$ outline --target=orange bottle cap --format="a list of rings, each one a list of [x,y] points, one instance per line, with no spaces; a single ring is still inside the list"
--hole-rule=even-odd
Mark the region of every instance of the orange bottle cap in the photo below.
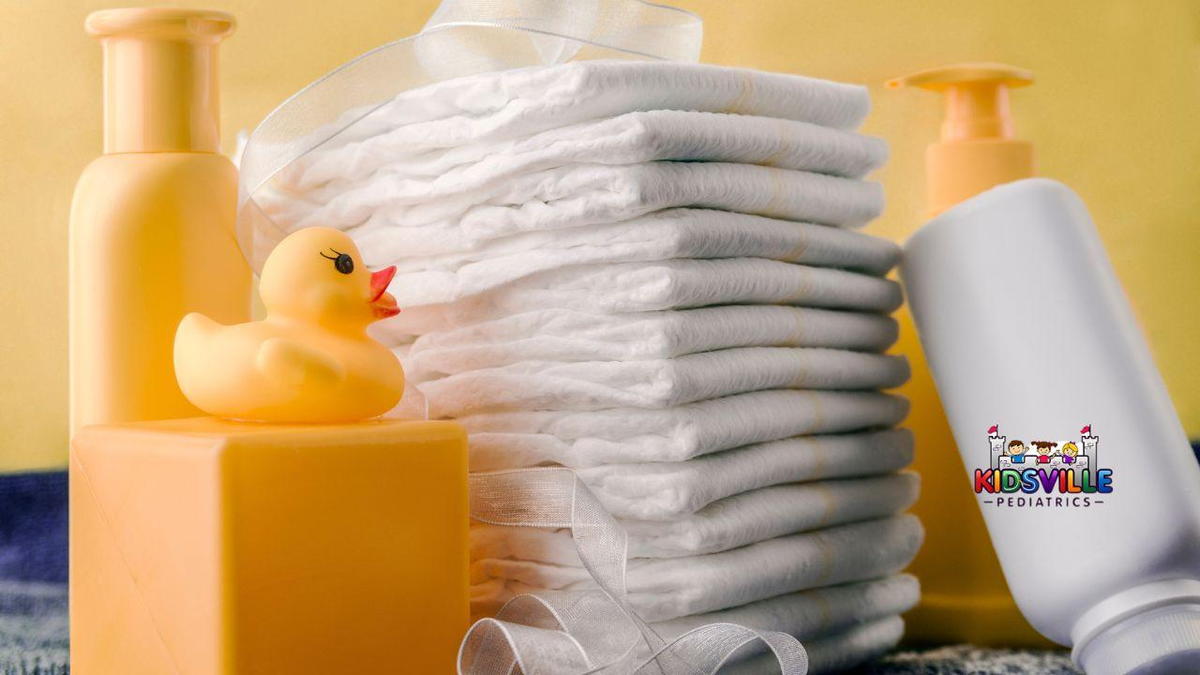
[[[891,89],[914,87],[945,94],[946,100],[945,117],[941,130],[940,142],[930,145],[927,155],[927,169],[930,208],[935,214],[990,187],[1033,176],[1033,152],[1029,143],[1015,139],[1009,101],[1009,90],[1033,83],[1033,74],[1028,70],[997,63],[965,63],[929,69],[888,81],[885,86]]]

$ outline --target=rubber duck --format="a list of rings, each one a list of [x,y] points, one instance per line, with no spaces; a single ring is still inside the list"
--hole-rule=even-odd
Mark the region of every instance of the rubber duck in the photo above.
[[[309,227],[290,234],[274,248],[261,270],[259,293],[267,314],[264,320],[226,326],[196,312],[184,316],[176,331],[174,359],[177,380],[185,396],[196,406],[209,414],[238,420],[283,423],[333,423],[357,421],[379,416],[398,404],[404,389],[404,372],[397,358],[388,348],[371,338],[365,329],[373,322],[400,313],[395,300],[386,290],[395,274],[395,266],[369,273],[354,242],[345,233],[331,228]]]

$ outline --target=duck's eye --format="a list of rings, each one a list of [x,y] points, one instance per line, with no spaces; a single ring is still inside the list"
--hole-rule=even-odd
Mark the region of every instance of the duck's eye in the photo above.
[[[354,270],[354,259],[348,254],[335,251],[337,250],[330,249],[335,255],[332,256],[322,252],[321,256],[333,261],[335,269],[340,273],[350,275]]]

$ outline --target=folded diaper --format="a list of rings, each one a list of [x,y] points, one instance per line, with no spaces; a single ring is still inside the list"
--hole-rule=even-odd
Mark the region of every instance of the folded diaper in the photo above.
[[[702,207],[827,225],[858,226],[876,217],[883,207],[882,189],[875,183],[805,172],[742,164],[690,162],[653,162],[618,166],[583,164],[560,167],[513,177],[486,190],[446,196],[411,191],[379,181],[340,192],[330,200],[306,201],[301,194],[258,200],[265,213],[285,231],[315,225],[348,229],[365,252],[387,247],[387,257],[412,257],[464,251],[490,240],[523,232],[554,230],[623,221],[658,210],[677,207]]]
[[[387,243],[365,254],[369,266],[397,265],[398,271],[393,286],[421,304],[451,301],[491,289],[538,272],[582,264],[746,257],[771,259],[822,267],[843,268],[875,275],[885,275],[898,261],[899,248],[890,241],[842,229],[706,209],[668,209],[623,222],[560,230],[525,233],[490,241],[473,250],[438,256],[404,257],[405,252]]]
[[[433,197],[482,189],[517,175],[576,163],[631,164],[660,160],[738,162],[858,178],[882,164],[888,151],[882,140],[814,124],[784,119],[675,110],[640,111],[551,129],[525,137],[476,142],[442,149],[417,149],[402,140],[404,133],[386,133],[344,146],[318,149],[283,172],[279,183],[291,192],[303,192],[309,200],[326,200],[354,186],[375,181],[398,188],[400,194],[423,190]]]
[[[887,349],[896,339],[897,327],[895,319],[881,315],[784,306],[744,306],[732,305],[683,310],[614,314],[604,314],[566,309],[549,309],[515,314],[446,331],[426,334],[400,349],[407,373],[415,380],[532,360],[583,361],[612,361],[668,358],[718,349],[757,346],[825,347],[877,352]],[[375,336],[392,345],[406,337],[403,331],[395,331],[389,321],[376,326]]]
[[[890,616],[851,627],[844,630],[804,641],[804,647],[808,657],[808,675],[818,675],[828,673],[843,672],[884,655],[899,643],[904,634],[904,620],[899,616]],[[766,673],[778,672],[777,660],[770,654],[758,654],[748,659],[736,659],[722,668],[721,675],[759,675]]]
[[[777,538],[714,554],[664,559],[630,559],[626,579],[631,607],[646,621],[661,621],[736,606],[790,592],[886,576],[896,573],[912,560],[923,537],[922,527],[914,516],[904,515]],[[500,604],[513,595],[538,589],[582,590],[596,587],[586,568],[507,559],[481,559],[472,562],[472,601],[479,610]]]
[[[457,146],[482,140],[515,137],[583,121],[610,117],[637,110],[688,110],[745,114],[796,120],[837,128],[852,128],[860,124],[871,106],[865,87],[793,75],[708,65],[638,60],[582,60],[551,66],[495,71],[451,79],[400,93],[334,139],[344,145],[385,133],[394,134],[396,147],[423,149]]]
[[[457,419],[469,431],[471,471],[483,471],[555,463],[578,468],[628,462],[678,461],[749,444],[813,434],[833,433],[893,426],[907,414],[908,404],[904,398],[878,393],[769,390],[726,397],[659,410],[627,408],[584,412],[556,411],[505,412],[470,415]]]
[[[850,628],[843,632],[832,634],[804,643],[809,660],[809,675],[844,671],[880,657],[896,647],[904,635],[904,620],[899,616],[892,616]],[[760,665],[754,667],[750,672],[756,673],[771,672]]]
[[[882,431],[799,437],[751,445],[706,455],[682,462],[657,462],[604,465],[577,469],[577,473],[609,511],[618,517],[653,521],[670,520],[696,513],[720,500],[772,485],[871,475],[899,470],[911,463],[913,448],[911,432],[903,428]]]
[[[429,417],[447,418],[482,412],[513,410],[595,410],[618,407],[665,408],[697,401],[768,389],[857,390],[894,388],[905,382],[910,372],[904,357],[820,348],[752,347],[705,352],[666,359],[638,361],[598,361],[582,362],[528,361],[492,368],[473,370],[432,380],[411,380],[425,397]]]
[[[619,517],[658,521],[675,519],[698,512],[717,501],[770,486],[788,483],[880,474],[900,469],[912,462],[912,434],[904,428],[873,432],[799,437],[751,445],[706,455],[682,462],[658,462],[606,465],[576,470],[580,476],[608,509]]]
[[[919,488],[919,479],[912,472],[875,477],[777,485],[739,494],[715,502],[695,513],[672,521],[625,521],[631,544],[630,556],[662,558],[721,552],[772,538],[900,513],[915,502]]]
[[[652,627],[665,639],[670,640],[692,629],[711,623],[733,623],[760,630],[775,630],[793,635],[807,644],[809,640],[842,632],[859,625],[902,613],[912,608],[919,599],[919,583],[914,576],[902,574],[876,580],[858,582],[782,595],[736,607],[655,623]]]
[[[896,514],[909,507],[916,499],[919,481],[913,472],[864,478],[820,481],[771,486],[735,495],[713,503],[693,514],[685,514],[671,520],[619,520],[628,534],[628,557],[667,558],[714,553],[786,535]],[[581,566],[574,542],[567,531],[478,524],[471,528],[471,559],[508,558],[560,565]]]
[[[490,291],[450,303],[421,305],[426,299],[421,289],[396,288],[392,291],[405,311],[389,320],[388,332],[399,335],[420,335],[535,310],[587,308],[591,312],[615,313],[679,309],[728,304],[781,304],[882,313],[892,312],[903,301],[899,285],[892,280],[834,269],[813,267],[757,258],[731,258],[712,260],[672,260],[656,262],[582,265],[539,272]]]

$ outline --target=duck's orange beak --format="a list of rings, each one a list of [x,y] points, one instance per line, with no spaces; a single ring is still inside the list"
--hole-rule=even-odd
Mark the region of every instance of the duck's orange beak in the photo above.
[[[394,297],[386,292],[388,287],[396,273],[396,266],[390,266],[372,273],[370,281],[371,297],[369,301],[376,319],[381,319],[395,316],[401,312]]]

